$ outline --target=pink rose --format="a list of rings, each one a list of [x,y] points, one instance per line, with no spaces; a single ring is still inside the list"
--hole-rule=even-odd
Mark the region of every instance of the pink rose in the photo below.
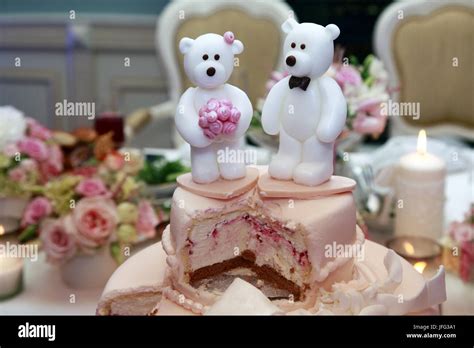
[[[449,233],[455,241],[459,243],[468,242],[474,239],[474,228],[471,224],[466,223],[455,222],[451,224]]]
[[[231,122],[225,122],[223,126],[222,133],[226,135],[230,135],[234,133],[236,129],[237,128],[235,124]]]
[[[140,201],[138,208],[138,218],[135,226],[138,233],[145,236],[150,238],[155,236],[156,231],[155,230],[156,227],[160,222],[150,202],[146,201]]]
[[[357,113],[356,117],[353,122],[353,127],[356,132],[360,134],[369,134],[378,135],[382,133],[385,127],[385,120],[379,117],[375,117],[368,115],[364,113]]]
[[[46,182],[53,177],[59,175],[63,170],[63,153],[58,145],[51,145],[48,150],[48,158],[44,161],[40,161],[39,165],[39,169],[41,176],[42,182]]]
[[[216,122],[217,118],[218,120],[217,112],[215,111],[208,111],[210,112],[206,113],[206,117],[208,122],[211,123]]]
[[[241,116],[241,114],[239,110],[237,108],[233,107],[232,108],[230,112],[230,121],[233,123],[237,123],[239,120]]]
[[[70,259],[75,253],[77,249],[74,233],[75,233],[75,229],[70,215],[60,219],[47,219],[41,224],[40,233],[40,240],[41,238],[43,248],[50,262],[57,263]]]
[[[20,151],[18,147],[15,143],[9,143],[4,147],[3,152],[6,156],[11,157],[13,157],[17,155]]]
[[[206,137],[212,140],[212,139],[216,138],[216,136],[213,132],[208,129],[204,129],[203,132]]]
[[[47,140],[51,138],[52,136],[52,132],[48,129],[35,120],[31,118],[27,118],[27,123],[29,127],[29,135],[32,137],[37,138],[43,140]]]
[[[45,143],[41,140],[34,138],[26,137],[18,142],[18,147],[21,152],[27,154],[28,156],[40,161],[45,160],[48,156],[48,149]]]
[[[358,86],[362,84],[362,79],[360,73],[357,69],[350,65],[346,66],[343,66],[336,72],[335,79],[343,90],[344,86],[348,84],[354,86]]]
[[[387,119],[387,117],[381,114],[380,101],[375,99],[370,99],[365,101],[358,107],[356,116],[353,122],[353,127],[356,132],[360,134],[372,134],[376,136],[380,135],[384,131]]]
[[[52,210],[52,206],[48,199],[44,197],[37,197],[31,200],[24,211],[21,226],[25,227],[32,224],[36,224],[43,218],[51,214]]]
[[[80,200],[73,211],[73,222],[77,229],[77,235],[76,237],[80,245],[85,248],[95,248],[105,244],[114,231],[119,220],[118,213],[115,204],[111,199],[100,196],[95,197],[88,197]]]
[[[98,196],[107,194],[108,192],[107,188],[101,179],[97,178],[85,178],[77,185],[75,191],[79,194],[88,197]]]
[[[209,126],[209,130],[215,134],[215,135],[219,135],[222,131],[223,127],[223,125],[221,121],[217,120],[218,121],[212,122]]]
[[[223,105],[219,107],[217,111],[218,117],[219,120],[225,122],[230,116],[230,108],[227,106]]]
[[[52,171],[55,175],[59,174],[63,169],[63,153],[61,149],[58,145],[52,145],[54,146],[50,146],[49,150],[48,163],[49,164]]]
[[[217,99],[213,98],[212,98],[208,101],[207,106],[207,111],[216,111],[219,106],[219,101]]]
[[[198,122],[199,126],[202,128],[208,128],[209,124],[206,117],[201,117],[200,115]]]
[[[28,158],[29,159],[24,159],[20,164],[21,168],[29,172],[37,171],[38,169],[38,164],[35,160]]]
[[[39,167],[41,175],[42,181],[45,182],[49,180],[52,177],[59,175],[63,170],[63,153],[58,145],[51,145],[48,150],[48,158],[44,161],[40,162]]]
[[[10,180],[17,182],[22,182],[26,180],[27,176],[25,169],[19,166],[16,167],[9,171],[8,175]]]

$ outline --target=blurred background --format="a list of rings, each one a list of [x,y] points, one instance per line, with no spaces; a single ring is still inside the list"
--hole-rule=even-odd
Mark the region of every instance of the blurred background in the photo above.
[[[82,101],[95,101],[97,113],[113,110],[127,116],[141,107],[156,105],[169,99],[168,78],[163,60],[157,53],[156,29],[157,19],[169,2],[165,0],[73,0],[69,1],[51,0],[38,1],[30,0],[0,0],[0,91],[0,105],[12,105],[39,120],[49,127],[70,130],[93,122],[83,118],[62,119],[53,116],[55,100]],[[325,24],[336,21],[342,33],[335,43],[345,47],[347,55],[354,55],[362,60],[373,51],[372,34],[378,16],[391,1],[333,0],[320,1],[296,0],[287,2],[289,10],[293,11],[299,20]],[[134,145],[172,147],[172,142],[169,122],[161,121],[141,134],[140,138],[134,140]],[[14,65],[14,57],[21,57],[21,72]],[[259,89],[262,98],[266,93],[263,81]],[[124,66],[124,57],[130,58],[130,66]],[[70,11],[75,11],[73,20]]]
[[[176,185],[176,177],[189,169],[189,149],[176,132],[173,119],[179,97],[191,84],[183,69],[183,58],[178,49],[178,41],[185,36],[194,38],[208,32],[223,33],[230,30],[245,46],[229,82],[240,87],[248,94],[255,112],[244,146],[256,154],[254,164],[267,165],[278,147],[278,137],[265,135],[260,124],[261,107],[268,92],[286,74],[281,53],[284,36],[280,25],[291,15],[301,22],[338,25],[342,33],[335,41],[334,62],[326,74],[336,80],[346,97],[348,108],[346,127],[337,140],[335,151],[335,173],[353,178],[358,182],[355,194],[359,224],[368,238],[392,248],[412,263],[418,271],[429,279],[442,263],[449,272],[447,276],[448,300],[440,311],[445,314],[474,314],[474,149],[474,2],[470,0],[192,0],[0,0],[0,192],[0,242],[13,239],[25,243],[40,240],[43,215],[35,220],[24,219],[32,202],[55,202],[48,214],[58,219],[70,213],[69,199],[83,199],[77,188],[76,176],[97,179],[101,190],[119,192],[112,207],[122,212],[147,211],[150,201],[157,215],[153,231],[141,231],[127,221],[111,231],[114,241],[106,240],[89,257],[75,251],[52,260],[58,254],[42,241],[46,255],[37,263],[25,262],[25,292],[0,304],[0,313],[65,314],[90,314],[94,312],[98,296],[113,270],[130,255],[123,255],[123,248],[131,246],[136,250],[161,238],[161,232],[168,222],[169,200]],[[85,302],[73,309],[61,299],[67,298],[71,287],[83,289]],[[28,153],[22,150],[25,138],[39,150]],[[402,199],[411,209],[398,209]],[[109,247],[115,259],[110,262],[109,252],[100,253]],[[59,266],[59,272],[48,267],[50,263]],[[18,284],[13,282],[14,295],[18,294]],[[415,175],[421,167],[422,177]]]

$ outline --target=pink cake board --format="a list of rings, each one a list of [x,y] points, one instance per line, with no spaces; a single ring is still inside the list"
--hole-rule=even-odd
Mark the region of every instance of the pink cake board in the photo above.
[[[340,176],[332,176],[328,181],[317,186],[310,186],[300,185],[291,180],[287,181],[273,179],[268,173],[262,173],[258,181],[258,187],[260,195],[265,198],[281,198],[304,199],[311,199],[323,196],[327,196],[340,193],[351,191],[355,188],[356,182],[352,179]]]
[[[244,178],[235,180],[226,180],[221,178],[214,182],[207,184],[198,184],[193,181],[191,173],[181,175],[177,178],[177,182],[180,187],[190,192],[204,197],[225,200],[238,196],[250,190],[257,182],[259,175],[259,170],[251,167],[247,167],[247,173]]]
[[[159,288],[162,286],[165,278],[166,260],[166,255],[163,250],[161,241],[145,249],[133,256],[118,268],[109,280],[103,293],[99,305],[106,299],[111,299],[114,295],[133,294],[139,292],[148,287]],[[403,296],[405,299],[416,298],[417,304],[422,308],[417,309],[415,313],[409,314],[422,314],[427,315],[434,314],[438,314],[437,311],[430,302],[435,297],[439,298],[443,296],[444,277],[441,283],[431,284],[424,279],[422,275],[415,270],[410,263],[400,257],[403,271],[403,278],[394,293]],[[365,241],[365,257],[363,263],[375,273],[378,280],[382,280],[387,278],[387,272],[383,263],[384,258],[389,249],[371,241]],[[170,301],[166,301],[165,306],[160,306],[159,315],[182,315],[184,309]],[[189,310],[187,314],[193,314]],[[424,302],[427,305],[423,307]]]

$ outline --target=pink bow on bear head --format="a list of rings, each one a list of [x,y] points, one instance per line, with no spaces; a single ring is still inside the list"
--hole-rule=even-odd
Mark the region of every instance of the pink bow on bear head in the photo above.
[[[226,32],[225,32],[223,36],[226,43],[228,44],[232,44],[234,42],[235,38],[234,34],[232,33],[234,32],[228,31]]]

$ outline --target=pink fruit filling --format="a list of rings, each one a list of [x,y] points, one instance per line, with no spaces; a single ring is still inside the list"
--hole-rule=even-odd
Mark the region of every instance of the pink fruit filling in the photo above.
[[[278,222],[268,221],[264,218],[253,216],[247,213],[235,213],[219,219],[211,219],[206,223],[197,226],[189,232],[183,252],[187,259],[187,272],[193,272],[199,269],[235,258],[245,251],[251,251],[255,256],[255,264],[261,267],[269,267],[285,278],[302,287],[309,283],[309,275],[311,267],[303,236],[297,231],[289,229]]]

